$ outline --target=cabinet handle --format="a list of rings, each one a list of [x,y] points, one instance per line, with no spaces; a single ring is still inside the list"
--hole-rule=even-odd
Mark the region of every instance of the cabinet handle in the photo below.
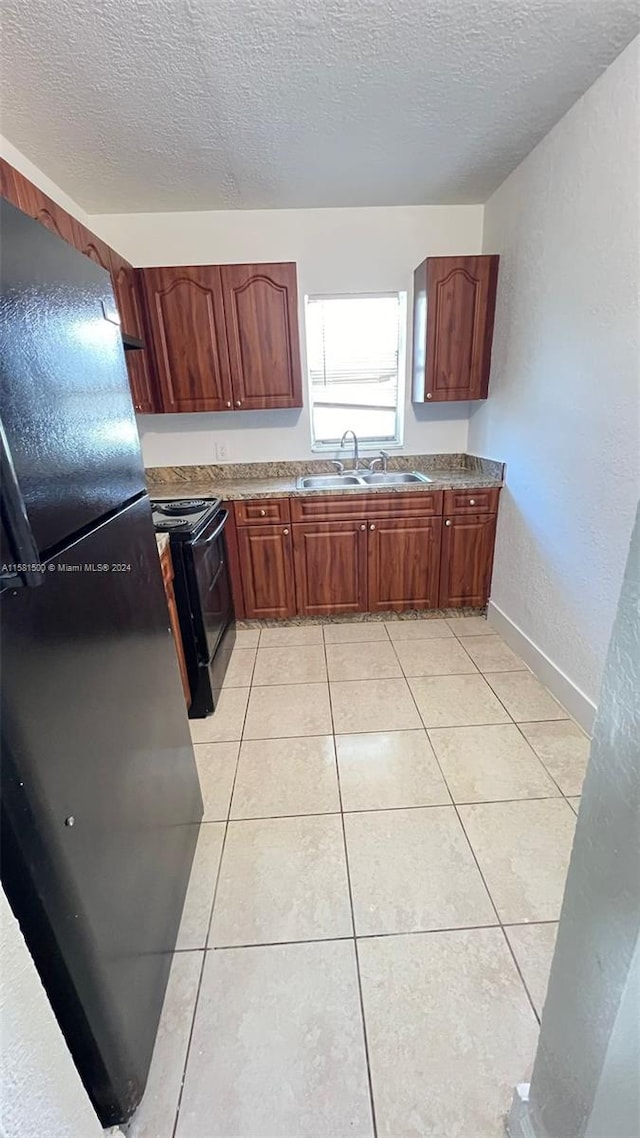
[[[283,531],[284,536],[289,534],[289,530],[290,529],[286,528]]]
[[[240,407],[242,406],[242,402],[240,400],[236,401],[236,407]]]
[[[446,519],[448,520],[445,520],[445,525],[447,526],[451,526],[452,523],[450,519]]]
[[[370,530],[373,531],[376,529],[375,523],[370,525]]]
[[[469,503],[471,506],[475,505],[475,499],[471,498],[470,497]]]
[[[359,528],[360,528],[361,532],[362,531],[366,530],[366,524],[361,524]]]
[[[266,516],[266,510],[264,509],[260,509],[259,513],[262,517]]]
[[[426,399],[428,400],[432,399],[432,394],[433,393],[429,392],[427,393],[426,394]]]
[[[226,404],[226,405],[229,409],[232,405],[232,403],[231,401],[227,401]]]

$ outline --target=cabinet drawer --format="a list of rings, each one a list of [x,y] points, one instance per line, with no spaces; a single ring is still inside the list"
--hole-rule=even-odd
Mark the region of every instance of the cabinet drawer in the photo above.
[[[282,499],[268,499],[248,501],[237,501],[234,505],[235,520],[237,525],[273,524],[288,523],[290,519],[289,500],[283,497]]]
[[[449,490],[444,492],[444,515],[452,515],[484,512],[493,513],[497,512],[499,492],[500,488],[488,488],[463,490]]]
[[[336,520],[344,520],[437,516],[442,515],[442,491],[434,491],[423,493],[417,492],[386,495],[376,494],[354,495],[348,494],[332,496],[300,497],[291,499],[291,517],[293,522]]]

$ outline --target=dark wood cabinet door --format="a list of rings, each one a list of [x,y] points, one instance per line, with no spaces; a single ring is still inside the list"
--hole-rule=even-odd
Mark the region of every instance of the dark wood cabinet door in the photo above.
[[[32,184],[4,159],[0,156],[0,196],[24,212],[28,212],[24,203],[28,195],[28,187]]]
[[[440,585],[440,607],[479,607],[485,605],[489,596],[493,559],[497,514],[478,514],[446,517],[443,522]]]
[[[112,274],[111,250],[109,246],[81,223],[74,221],[76,232],[75,246],[85,255],[108,272]]]
[[[366,520],[355,522],[334,522],[292,525],[297,604],[298,613],[306,615],[332,614],[367,611],[367,527]]]
[[[142,339],[143,335],[140,303],[135,291],[136,282],[135,277],[135,271],[131,265],[114,250],[110,250],[110,269],[115,298],[121,322],[122,333]]]
[[[440,547],[442,521],[440,517],[368,521],[368,567],[369,611],[397,611],[436,608],[439,602]]]
[[[260,525],[237,528],[238,552],[244,600],[244,610],[246,618],[282,618],[295,615],[295,599],[290,527]]]
[[[299,343],[296,263],[225,265],[221,267],[221,275],[234,407],[243,410],[296,407],[302,406],[302,392]]]
[[[152,340],[156,374],[163,412],[225,411],[233,408],[219,266],[186,266],[179,267],[146,268],[140,270],[148,327]]]
[[[146,340],[137,272],[128,262],[113,250],[111,250],[111,274],[116,302],[121,322],[122,332],[126,335],[145,341]],[[150,366],[150,355],[145,345],[145,349],[127,349],[125,353],[134,408],[138,413],[152,413],[161,409],[157,397]]]
[[[31,217],[69,243],[75,246],[77,242],[77,228],[78,222],[60,206],[29,181],[13,170],[11,181],[17,190],[17,200],[14,204],[19,205],[20,209]]]
[[[413,399],[417,402],[428,402],[483,399],[487,397],[489,378],[499,258],[494,255],[429,258],[419,266],[414,275],[414,318]]]

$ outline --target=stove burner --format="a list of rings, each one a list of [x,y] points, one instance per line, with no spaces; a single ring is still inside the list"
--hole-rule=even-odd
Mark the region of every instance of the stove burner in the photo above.
[[[165,515],[178,515],[193,514],[198,512],[210,505],[209,501],[202,499],[191,499],[189,500],[176,500],[171,502],[161,503],[156,506],[158,512]]]
[[[155,530],[163,532],[183,528],[189,525],[189,523],[187,519],[179,517],[180,518],[160,518],[155,521]]]

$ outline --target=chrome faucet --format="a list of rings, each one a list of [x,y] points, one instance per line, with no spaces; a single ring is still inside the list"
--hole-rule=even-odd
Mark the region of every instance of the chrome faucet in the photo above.
[[[347,429],[343,435],[340,444],[341,449],[345,447],[345,441],[350,434],[352,436],[354,449],[354,463],[353,468],[354,472],[358,472],[360,463],[359,454],[359,447],[357,435],[352,429]]]
[[[378,466],[381,471],[387,473],[389,454],[385,451],[381,450],[379,456],[378,456],[371,460],[369,467],[370,471],[374,471]]]

